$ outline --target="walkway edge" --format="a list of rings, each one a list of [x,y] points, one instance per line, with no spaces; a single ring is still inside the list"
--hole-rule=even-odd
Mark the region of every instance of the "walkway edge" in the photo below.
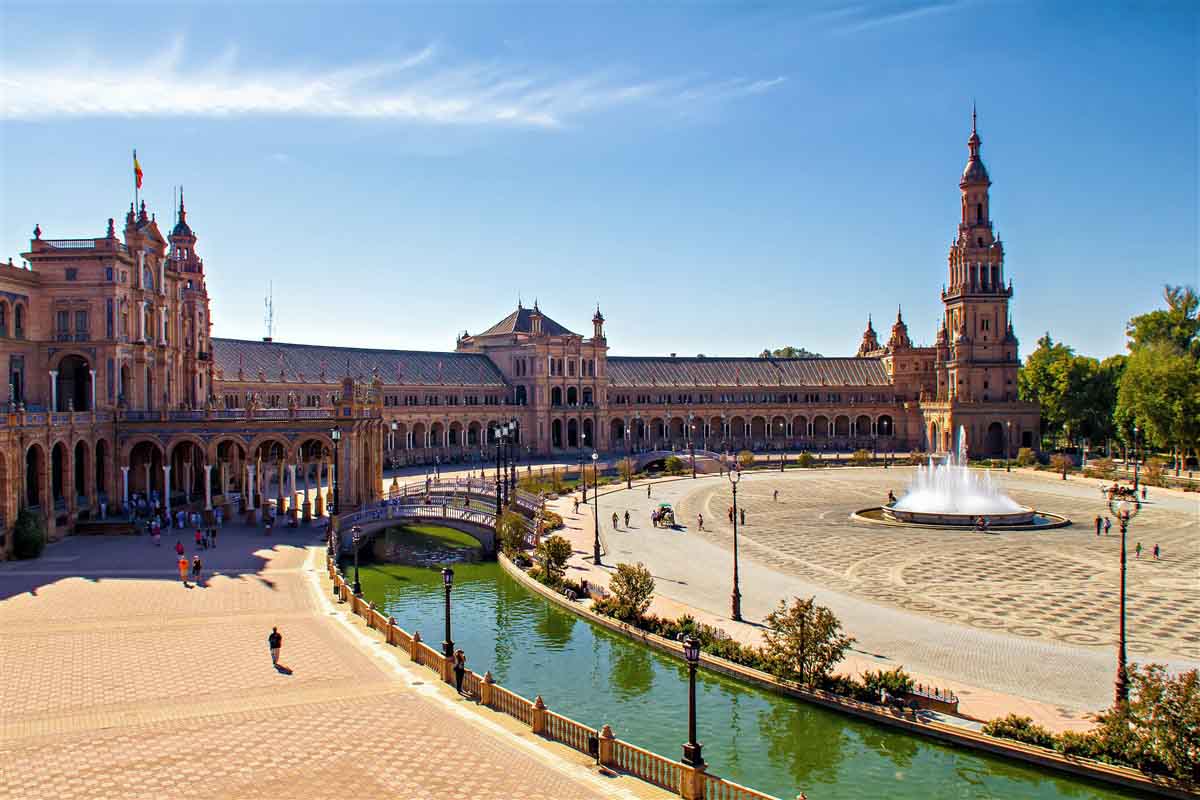
[[[1067,756],[1047,749],[1003,739],[940,723],[931,723],[821,691],[809,691],[780,681],[769,674],[702,652],[701,665],[711,670],[772,691],[870,721],[973,750],[978,750],[1101,782],[1172,798],[1195,800],[1197,794],[1178,784],[1155,779],[1135,770]],[[684,660],[682,644],[638,629],[630,625],[594,612],[579,601],[572,601],[531,578],[502,554],[497,557],[504,571],[527,588],[590,622],[677,658]]]

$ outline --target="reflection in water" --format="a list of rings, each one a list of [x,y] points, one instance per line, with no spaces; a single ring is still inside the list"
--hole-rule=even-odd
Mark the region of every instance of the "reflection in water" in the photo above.
[[[886,797],[890,800],[934,800],[1085,797],[1112,800],[1130,795],[1064,778],[1052,777],[1031,768],[956,749],[880,727],[703,671],[697,675],[698,732],[711,773],[783,798],[794,798],[801,791],[821,800]],[[681,662],[578,619],[517,584],[494,563],[457,562],[452,596],[455,643],[467,652],[470,667],[481,674],[490,669],[499,684],[528,698],[541,694],[552,709],[594,728],[608,723],[622,740],[676,759],[687,731],[687,669]],[[441,642],[443,591],[438,562],[418,552],[420,567],[392,564],[362,568],[363,593],[405,628]],[[442,542],[428,552],[446,553],[450,549]]]

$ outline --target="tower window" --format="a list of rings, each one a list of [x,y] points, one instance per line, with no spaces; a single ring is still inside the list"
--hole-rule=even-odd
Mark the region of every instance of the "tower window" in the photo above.
[[[982,203],[976,203],[977,219],[977,224],[983,224],[983,208]]]

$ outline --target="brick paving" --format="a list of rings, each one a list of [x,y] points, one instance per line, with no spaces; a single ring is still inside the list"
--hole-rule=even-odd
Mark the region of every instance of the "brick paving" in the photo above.
[[[603,778],[582,758],[462,701],[425,670],[402,666],[398,653],[368,638],[319,594],[320,554],[309,549],[313,534],[294,531],[270,538],[232,527],[222,533],[220,549],[200,554],[217,572],[204,588],[185,588],[173,573],[174,551],[151,546],[146,538],[70,538],[49,548],[42,560],[0,565],[0,798],[277,798],[331,796],[363,798],[540,798],[661,797],[667,795],[629,778]],[[272,668],[265,638],[274,624],[285,634],[282,662],[293,671],[287,676]]]

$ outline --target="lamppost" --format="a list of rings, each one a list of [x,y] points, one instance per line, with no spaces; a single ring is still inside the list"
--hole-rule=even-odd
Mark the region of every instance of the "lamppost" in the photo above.
[[[357,525],[352,527],[351,532],[354,551],[354,563],[355,571],[353,588],[353,593],[357,596],[361,596],[361,586],[359,576],[359,546],[361,539],[361,528]]]
[[[601,563],[601,549],[599,533],[598,500],[598,453],[593,451],[591,457],[593,464],[593,476],[595,485],[593,503],[595,532],[593,550],[593,564],[599,566]]]
[[[1128,683],[1126,653],[1126,536],[1128,524],[1140,511],[1140,504],[1135,490],[1132,500],[1118,497],[1117,493],[1111,490],[1108,494],[1108,508],[1118,520],[1121,533],[1119,645],[1117,676],[1115,685],[1116,693],[1116,701],[1118,706],[1128,702]]]
[[[395,436],[398,429],[398,425],[397,421],[393,419],[390,422],[388,463],[390,467],[395,449]]]
[[[451,635],[451,603],[450,599],[454,573],[452,568],[448,566],[442,569],[442,576],[444,585],[445,599],[445,638],[443,644],[443,654],[446,659],[452,659],[454,655],[454,647]]]
[[[696,465],[694,449],[694,443],[696,427],[693,423],[690,422],[691,418],[689,416],[690,435],[688,445],[691,464],[692,477],[694,480],[697,476],[696,473]]]
[[[740,469],[735,465],[731,465],[727,474],[732,487],[733,499],[733,588],[731,596],[732,611],[731,616],[734,621],[742,621],[741,608],[741,596],[739,582],[738,547],[738,513],[736,497],[738,480],[740,480]]]
[[[577,459],[579,467],[579,477],[582,488],[582,502],[586,504],[587,502],[587,485],[586,474],[584,464],[584,457],[581,451]]]
[[[1133,447],[1134,469],[1134,492],[1137,493],[1139,488],[1139,458],[1138,447],[1139,429],[1137,425],[1133,426]]]
[[[500,429],[498,425],[493,431],[493,436],[495,443],[496,455],[495,489],[496,499],[495,514],[498,522],[502,513],[501,468],[501,452]]]
[[[689,708],[688,741],[683,746],[683,763],[694,768],[700,768],[706,765],[702,757],[701,744],[697,742],[696,725],[696,672],[700,655],[700,645],[698,640],[690,636],[684,640],[684,652],[688,666],[689,678]]]
[[[1006,420],[1007,433],[1006,454],[1006,473],[1011,472],[1011,464],[1010,464],[1012,444],[1011,427],[1011,420]]]
[[[517,469],[516,462],[519,457],[519,447],[518,443],[519,427],[518,419],[514,418],[510,420],[510,442],[511,450],[509,459],[510,487],[510,492],[515,493],[517,486]]]
[[[333,508],[330,512],[331,517],[340,511],[339,478],[339,446],[342,436],[341,428],[336,426],[330,430],[330,437],[334,446],[334,459],[332,476]]]

